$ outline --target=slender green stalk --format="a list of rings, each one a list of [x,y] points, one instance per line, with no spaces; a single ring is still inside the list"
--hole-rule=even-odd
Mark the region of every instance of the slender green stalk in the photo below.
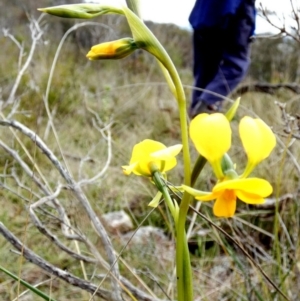
[[[185,228],[187,215],[191,199],[190,195],[184,192],[179,209],[179,213],[176,232],[177,232],[176,257],[177,279],[178,301],[193,301],[193,289],[192,274],[188,244]],[[183,147],[184,171],[184,185],[191,186],[191,176],[190,157],[188,139],[188,130],[187,119],[186,100],[185,95],[180,78],[179,77],[177,71],[169,57],[168,58],[168,63],[166,67],[170,73],[172,79],[177,93],[177,97],[180,119],[181,135]]]
[[[176,231],[177,234],[176,239],[176,259],[177,279],[178,301],[193,301],[193,290],[192,273],[188,245],[185,228],[188,209],[191,200],[191,196],[185,192],[183,195],[179,209],[179,213]],[[160,46],[160,51],[164,58],[161,62],[168,71],[175,87],[179,111],[181,132],[181,136],[183,147],[184,173],[184,184],[190,187],[191,181],[191,173],[188,132],[187,116],[186,103],[186,99],[182,84],[176,69],[168,54],[166,52],[162,46]],[[171,90],[172,92],[172,85]]]
[[[157,171],[153,173],[153,180],[155,184],[158,189],[163,195],[167,205],[173,217],[174,221],[176,225],[176,259],[177,279],[178,301],[193,301],[193,287],[191,266],[187,238],[185,229],[186,215],[189,207],[190,199],[188,194],[185,194],[186,200],[180,204],[187,204],[187,208],[180,206],[179,215],[170,196],[168,188],[164,182],[161,177],[160,172]]]
[[[168,188],[165,183],[162,179],[161,175],[159,171],[155,171],[153,174],[153,180],[155,184],[158,189],[163,195],[165,201],[171,213],[175,223],[176,223],[178,215],[172,199],[171,198],[169,193]]]
[[[191,272],[190,261],[186,237],[185,228],[186,218],[191,198],[190,194],[184,193],[180,206],[177,228],[177,245],[176,249],[177,253],[177,276],[180,283],[178,289],[183,291],[182,299],[178,299],[179,301],[183,300],[186,301],[193,300],[191,294],[184,294],[184,285],[187,290],[192,291]],[[180,117],[181,136],[183,147],[184,171],[184,184],[190,187],[191,179],[190,155],[189,151],[187,117],[186,102],[186,98],[180,78],[172,61],[163,47],[159,43],[159,45],[154,54],[158,52],[160,53],[160,60],[169,73],[175,87]],[[188,295],[190,295],[191,299],[188,299]],[[187,284],[188,280],[191,283]]]
[[[177,100],[176,90],[174,86],[174,84],[170,76],[169,72],[160,61],[161,60],[156,59],[156,60],[158,63],[162,71],[166,81],[172,93]]]
[[[176,259],[177,279],[178,301],[193,301],[193,289],[192,274],[188,244],[185,228],[188,209],[191,200],[191,196],[185,192],[183,195],[179,209],[179,213],[176,230],[177,235],[176,238]],[[186,99],[182,84],[176,69],[173,63],[168,55],[161,45],[161,51],[164,57],[163,64],[168,71],[175,87],[179,111],[181,132],[181,136],[183,147],[184,173],[184,185],[191,186],[191,175],[190,158],[188,138],[187,109],[186,111]],[[171,90],[172,92],[172,85]]]
[[[169,73],[170,77],[172,81],[167,81],[173,94],[177,99],[180,121],[181,133],[181,137],[183,148],[184,174],[184,184],[190,187],[191,169],[190,157],[189,146],[188,127],[187,118],[186,99],[185,94],[180,78],[176,69],[172,61],[169,56],[165,50],[157,40],[157,46],[155,43],[155,50],[153,50],[154,46],[145,47],[145,49],[155,56],[162,64],[161,68],[165,67]],[[163,71],[164,75],[165,73],[164,69]]]
[[[196,181],[200,173],[205,165],[207,161],[203,156],[199,155],[199,156],[196,162],[192,171],[191,178],[191,187],[194,187]]]
[[[31,291],[42,298],[43,299],[49,301],[56,301],[38,289],[27,282],[21,279],[17,276],[12,273],[6,269],[4,267],[0,266],[0,270],[15,280],[20,282],[20,283],[26,287]]]
[[[191,200],[191,196],[185,192],[183,195],[179,209],[179,213],[176,230],[177,234],[176,239],[176,259],[177,279],[178,301],[193,301],[193,289],[192,274],[188,244],[185,228],[188,209]],[[181,136],[183,147],[184,173],[184,184],[190,187],[191,181],[191,176],[190,157],[188,139],[187,111],[186,108],[186,99],[182,84],[176,69],[168,55],[164,51],[166,59],[164,61],[164,65],[169,72],[170,76],[173,81],[176,92],[179,111],[181,132]]]
[[[187,214],[189,207],[191,196],[186,193],[184,193],[180,206],[178,219],[177,226],[177,233],[176,256],[177,282],[178,301],[193,301],[193,290],[192,273],[190,260],[190,256],[188,248],[188,243],[185,228]]]
[[[130,10],[124,9],[124,12],[127,18],[134,37],[136,41],[143,41],[145,45],[142,48],[150,53],[157,58],[168,72],[170,77],[170,79],[163,68],[163,72],[170,87],[171,91],[177,100],[179,110],[181,133],[181,138],[183,146],[184,176],[184,184],[190,187],[191,179],[191,169],[189,148],[188,127],[187,120],[186,99],[183,87],[177,71],[171,59],[166,51],[153,34],[137,16],[133,14]],[[178,220],[176,227],[176,238],[177,242],[176,247],[176,261],[177,275],[178,301],[193,301],[193,292],[192,273],[185,229],[186,219],[191,197],[185,192],[180,204]]]

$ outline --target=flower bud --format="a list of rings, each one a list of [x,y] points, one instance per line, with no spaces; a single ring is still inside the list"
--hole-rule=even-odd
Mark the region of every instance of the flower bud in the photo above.
[[[67,18],[69,18],[90,19],[100,15],[105,14],[110,12],[110,7],[97,4],[72,4],[68,5],[62,5],[44,8],[39,8],[38,10],[43,12],[46,13],[60,17]]]
[[[120,59],[125,57],[129,55],[133,52],[138,48],[139,48],[137,44],[134,39],[130,38],[125,38],[114,41],[110,41],[110,42],[103,43],[93,46],[86,56],[87,58],[91,60],[112,59]]]

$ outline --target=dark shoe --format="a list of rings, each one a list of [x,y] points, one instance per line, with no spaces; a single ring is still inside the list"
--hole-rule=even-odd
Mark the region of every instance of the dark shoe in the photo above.
[[[192,119],[198,115],[198,114],[205,113],[211,114],[212,113],[220,112],[221,108],[221,102],[219,101],[213,104],[206,104],[205,102],[201,101],[199,101],[194,108],[190,108],[189,113],[188,113],[190,118]]]

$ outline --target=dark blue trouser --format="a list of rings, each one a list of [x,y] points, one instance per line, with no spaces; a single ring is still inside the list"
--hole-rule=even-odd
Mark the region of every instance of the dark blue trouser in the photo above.
[[[250,61],[249,56],[249,52],[250,36],[252,35],[255,22],[255,9],[253,4],[243,3],[234,16],[230,16],[225,20],[221,27],[215,28],[211,28],[195,29],[193,38],[194,52],[194,71],[195,87],[205,89],[206,91],[193,90],[191,108],[194,108],[198,101],[202,101],[208,104],[212,104],[223,99],[226,96],[239,84],[244,77],[248,69]],[[217,95],[208,92],[210,91],[219,94]]]

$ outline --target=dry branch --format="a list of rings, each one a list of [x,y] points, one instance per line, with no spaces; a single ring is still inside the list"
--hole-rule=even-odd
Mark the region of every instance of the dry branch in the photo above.
[[[300,85],[295,83],[281,83],[277,84],[259,83],[256,83],[252,84],[246,84],[239,86],[235,92],[235,94],[241,95],[244,94],[248,92],[258,92],[270,94],[274,94],[280,89],[286,89],[297,94],[300,94]]]

